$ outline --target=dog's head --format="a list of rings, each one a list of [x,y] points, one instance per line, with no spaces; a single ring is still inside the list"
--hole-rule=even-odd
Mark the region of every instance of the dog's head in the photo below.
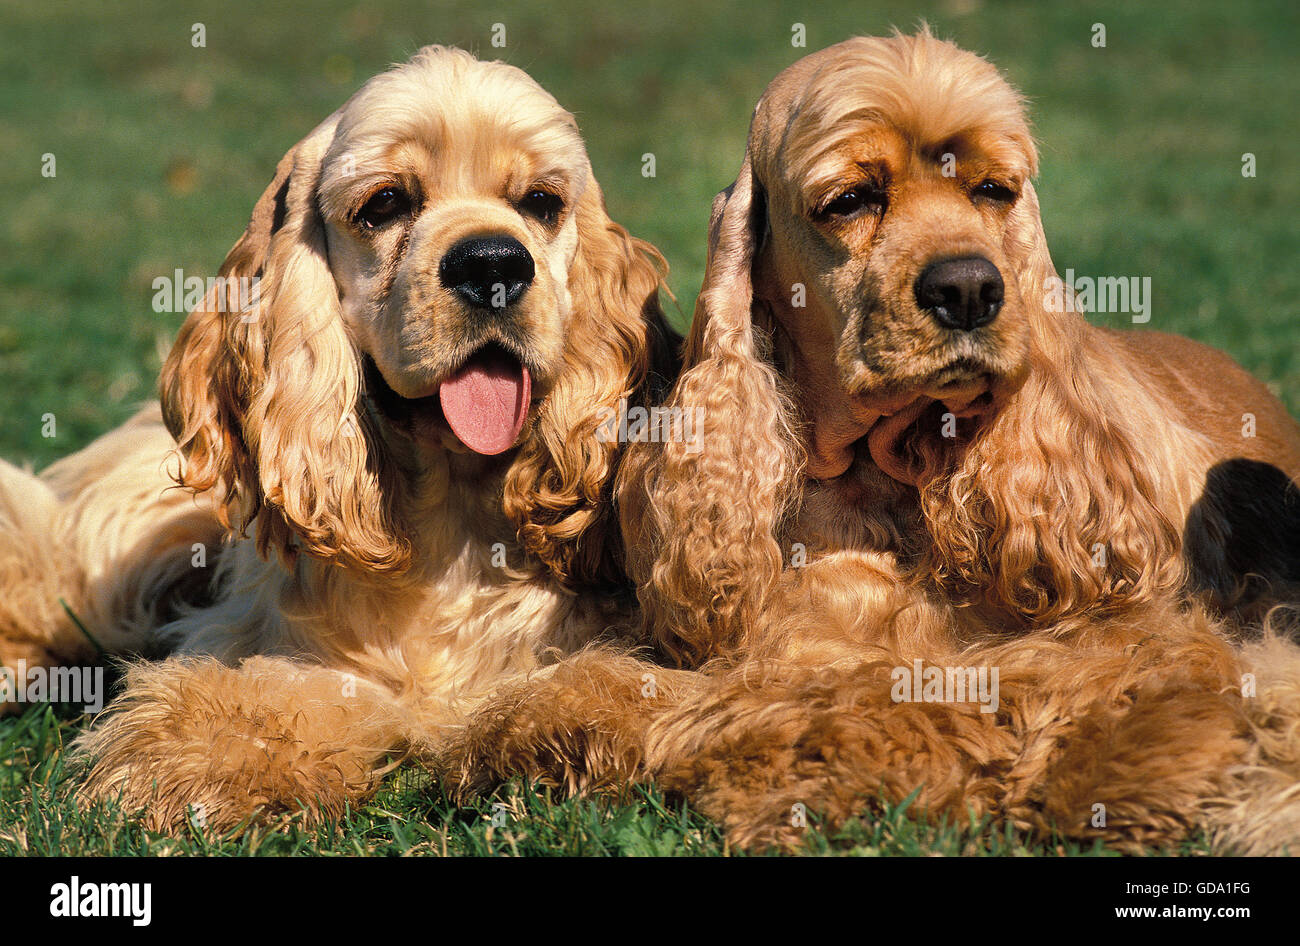
[[[577,541],[599,521],[617,446],[595,436],[602,411],[635,394],[662,339],[657,297],[663,259],[609,220],[574,119],[521,70],[451,49],[428,46],[407,63],[373,79],[286,155],[221,271],[221,281],[188,320],[163,371],[164,414],[184,456],[183,482],[196,489],[221,488],[232,524],[245,528],[255,522],[261,545],[380,570],[402,567],[411,551],[401,498],[425,472],[447,469],[446,453],[458,454],[451,467],[487,489],[504,489],[505,506],[528,548],[563,575],[600,572],[608,556]]]
[[[769,314],[777,359],[806,415],[809,473],[822,478],[838,476],[852,463],[855,442],[867,436],[872,458],[889,475],[915,485],[928,465],[927,458],[967,442],[1024,380],[1029,352],[1029,318],[1025,298],[1037,276],[1029,266],[1041,234],[1030,179],[1036,170],[1036,153],[1018,96],[986,61],[922,32],[914,37],[856,38],[808,56],[777,77],[755,109],[742,177],[750,176],[750,208],[718,208],[754,218],[739,240],[716,251],[751,258],[755,310]]]
[[[789,552],[779,541],[806,474],[826,481],[867,464],[916,490],[926,534],[905,537],[919,561],[915,568],[956,597],[985,601],[1018,621],[1047,623],[1095,607],[1118,607],[1178,584],[1177,535],[1159,501],[1162,458],[1126,420],[1122,367],[1101,371],[1080,314],[1050,307],[1048,289],[1056,280],[1032,184],[1037,158],[1019,97],[989,63],[922,30],[918,35],[853,39],[805,57],[774,79],[755,110],[741,172],[714,203],[705,278],[671,406],[706,411],[698,456],[671,444],[635,447],[624,470],[644,496],[630,489],[622,511],[631,568],[642,583],[643,610],[669,650],[696,658],[737,643],[767,610]],[[871,514],[871,497],[853,499]]]

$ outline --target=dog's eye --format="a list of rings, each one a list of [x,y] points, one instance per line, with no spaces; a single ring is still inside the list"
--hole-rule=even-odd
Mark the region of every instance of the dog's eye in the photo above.
[[[564,209],[564,203],[562,198],[552,192],[539,188],[534,188],[525,194],[517,206],[520,212],[532,216],[548,226],[552,225],[558,220]]]
[[[1013,190],[992,180],[985,180],[976,186],[972,191],[972,195],[1001,203],[1011,203],[1015,201],[1017,196]]]
[[[887,196],[882,188],[864,184],[842,192],[821,207],[818,215],[824,217],[853,218],[864,212],[882,213],[887,203]]]
[[[355,217],[356,225],[365,230],[376,229],[399,217],[404,216],[410,212],[412,205],[411,199],[401,187],[387,186],[373,194]]]

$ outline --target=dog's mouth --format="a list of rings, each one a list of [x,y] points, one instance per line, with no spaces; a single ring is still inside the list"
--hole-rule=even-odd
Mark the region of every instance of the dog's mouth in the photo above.
[[[894,479],[909,485],[918,486],[939,472],[977,434],[996,410],[993,381],[985,374],[927,386],[901,407],[882,416],[867,433],[867,445],[872,459],[881,470]]]
[[[490,343],[476,350],[428,395],[405,399],[389,386],[372,360],[367,359],[367,380],[371,395],[380,410],[415,439],[462,447],[480,455],[491,456],[505,452],[515,445],[527,419],[532,397],[532,378],[528,367],[515,355],[496,343]]]
[[[523,428],[531,398],[531,376],[528,368],[510,353],[495,345],[489,345],[474,352],[462,366],[439,386],[438,398],[449,427],[459,440],[472,451],[485,455],[497,455],[513,446]]]

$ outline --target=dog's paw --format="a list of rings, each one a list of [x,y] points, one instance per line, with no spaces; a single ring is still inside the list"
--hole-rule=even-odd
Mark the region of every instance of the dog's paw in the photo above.
[[[175,833],[188,825],[223,830],[251,822],[293,816],[309,823],[341,814],[348,800],[362,796],[372,788],[376,777],[374,762],[381,752],[352,737],[344,711],[315,703],[306,695],[297,703],[283,690],[265,690],[253,674],[209,660],[175,660],[137,666],[129,672],[127,691],[72,748],[85,774],[77,795],[83,802],[114,801],[128,813],[142,812],[145,825],[154,830]]]
[[[485,791],[512,777],[519,776],[571,793],[619,794],[645,776],[643,765],[646,733],[654,720],[704,681],[694,673],[660,667],[620,652],[591,649],[502,688],[476,708],[463,725],[444,737],[432,753],[437,771],[458,798]]]

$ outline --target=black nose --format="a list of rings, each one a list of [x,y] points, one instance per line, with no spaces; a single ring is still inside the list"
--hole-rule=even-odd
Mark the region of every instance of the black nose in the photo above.
[[[502,309],[517,301],[532,282],[535,272],[534,262],[527,250],[518,240],[508,236],[469,237],[453,245],[443,257],[439,267],[439,277],[443,286],[455,292],[472,305],[492,309]]]
[[[918,306],[932,315],[939,324],[948,329],[969,331],[988,324],[996,318],[1004,298],[1004,284],[998,268],[986,258],[973,256],[936,261],[928,264],[915,281],[914,292]]]

